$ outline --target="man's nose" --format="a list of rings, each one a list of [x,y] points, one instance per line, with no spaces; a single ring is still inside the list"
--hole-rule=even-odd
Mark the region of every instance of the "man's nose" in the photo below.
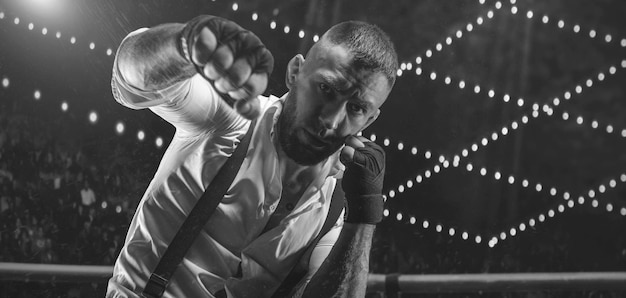
[[[322,125],[322,129],[320,133],[320,137],[324,137],[332,133],[337,130],[339,126],[344,119],[346,114],[345,111],[345,102],[341,101],[335,101],[337,102],[329,103],[325,104],[320,115],[319,119]]]

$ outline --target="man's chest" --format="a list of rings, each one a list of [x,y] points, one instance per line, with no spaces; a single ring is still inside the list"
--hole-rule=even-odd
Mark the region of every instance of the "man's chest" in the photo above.
[[[263,233],[279,225],[282,220],[291,212],[292,212],[298,203],[302,198],[306,188],[305,186],[295,186],[287,184],[283,186],[283,187],[279,201],[269,219],[263,231]]]

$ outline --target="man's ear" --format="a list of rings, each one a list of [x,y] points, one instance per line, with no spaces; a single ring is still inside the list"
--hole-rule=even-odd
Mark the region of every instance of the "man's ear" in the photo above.
[[[368,127],[377,119],[380,114],[380,109],[377,109],[376,112],[369,117],[366,123],[361,130],[362,131],[366,129]]]
[[[288,89],[291,89],[296,80],[296,77],[300,71],[305,60],[302,54],[297,54],[290,60],[287,66],[285,81]]]

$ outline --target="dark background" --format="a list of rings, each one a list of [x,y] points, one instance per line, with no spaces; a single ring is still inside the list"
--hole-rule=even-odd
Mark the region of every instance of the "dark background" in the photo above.
[[[232,1],[6,0],[0,1],[0,78],[9,84],[0,88],[3,169],[15,177],[4,179],[2,193],[12,201],[21,196],[22,204],[3,213],[3,247],[23,240],[13,234],[17,217],[34,231],[46,220],[58,228],[44,230],[43,237],[51,240],[49,251],[73,249],[81,258],[57,252],[56,263],[111,264],[120,243],[108,243],[85,254],[79,240],[83,219],[65,225],[58,220],[79,211],[80,197],[77,193],[87,179],[96,193],[95,211],[97,235],[107,232],[122,239],[133,209],[148,184],[173,133],[173,127],[148,111],[134,111],[117,104],[111,96],[110,81],[113,54],[124,36],[135,29],[170,22],[184,22],[199,14],[212,14],[232,19],[259,35],[277,59],[267,94],[283,95],[285,64],[295,53],[305,53],[314,37],[338,21],[354,19],[375,23],[389,33],[395,43],[402,65],[401,73],[378,121],[363,133],[385,147],[388,158],[385,192],[388,218],[379,226],[373,250],[372,273],[400,273],[622,271],[626,268],[626,175],[626,60],[626,4],[622,1],[486,1],[336,0],[293,1],[279,0],[237,1],[236,11]],[[2,253],[4,261],[41,262],[42,249],[10,257],[10,248]],[[62,176],[63,187],[56,189],[51,181]],[[16,289],[20,284],[3,283],[1,290]],[[33,226],[31,217],[23,219],[26,210],[39,219]],[[94,124],[87,117],[92,110],[99,116]],[[118,121],[125,125],[124,133],[115,133]],[[145,140],[137,140],[137,131],[145,132]],[[154,144],[159,136],[165,143],[160,148]],[[63,101],[69,106],[67,112],[60,109]],[[53,162],[44,160],[49,151]],[[269,28],[273,20],[278,28]]]

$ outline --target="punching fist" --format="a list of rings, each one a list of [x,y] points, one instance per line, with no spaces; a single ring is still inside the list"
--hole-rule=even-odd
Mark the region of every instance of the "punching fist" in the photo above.
[[[199,16],[188,22],[180,36],[179,50],[183,56],[194,65],[197,71],[213,84],[216,91],[243,116],[249,119],[254,119],[259,115],[260,105],[256,97],[266,89],[269,77],[273,68],[273,57],[256,35],[233,22],[225,19],[213,16]]]
[[[345,146],[340,155],[340,160],[346,167],[342,181],[342,187],[345,193],[348,209],[346,222],[357,223],[376,224],[382,220],[383,206],[384,203],[382,195],[383,182],[385,167],[385,154],[383,148],[363,137],[350,136],[346,140]]]

